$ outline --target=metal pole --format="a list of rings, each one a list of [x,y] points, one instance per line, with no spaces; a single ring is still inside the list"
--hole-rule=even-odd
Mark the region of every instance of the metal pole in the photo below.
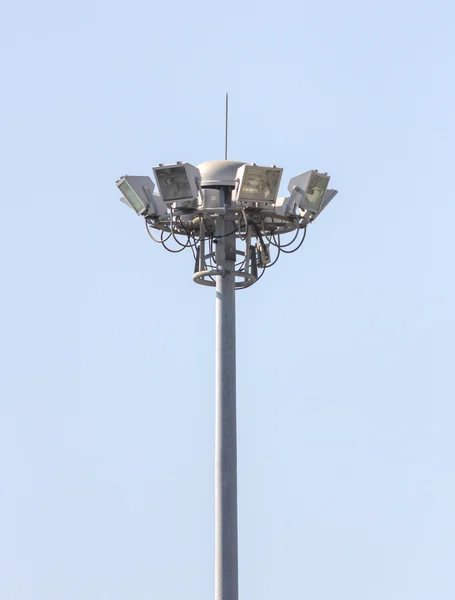
[[[237,512],[237,453],[236,430],[236,363],[235,340],[235,278],[233,274],[235,265],[235,235],[227,235],[234,230],[235,224],[224,215],[219,215],[216,224],[216,235],[219,236],[216,249],[217,267],[225,272],[216,278],[216,425],[215,450],[215,600],[238,600],[238,545]],[[230,204],[230,188],[222,188],[226,206]]]
[[[228,93],[226,93],[226,100],[225,121],[225,160],[227,160],[228,154],[228,118],[229,104]]]

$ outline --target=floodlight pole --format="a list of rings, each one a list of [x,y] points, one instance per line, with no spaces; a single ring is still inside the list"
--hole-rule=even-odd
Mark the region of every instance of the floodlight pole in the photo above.
[[[123,201],[146,219],[146,228],[151,238],[172,252],[180,252],[191,247],[195,257],[194,281],[199,284],[216,288],[216,415],[215,448],[215,600],[238,600],[237,450],[236,419],[236,371],[235,292],[253,285],[269,267],[276,263],[282,250],[288,253],[297,251],[305,239],[306,228],[331,200],[338,191],[326,189],[330,178],[313,170],[292,178],[288,187],[292,195],[288,198],[276,199],[282,168],[248,165],[244,162],[227,160],[227,142],[228,106],[226,97],[226,131],[225,160],[208,161],[196,167],[187,163],[178,162],[153,168],[162,196],[153,195],[154,184],[149,177],[125,176],[116,182],[124,197]],[[296,232],[291,242],[281,246],[280,235]],[[166,243],[171,237],[180,245],[180,249],[167,248]],[[271,263],[268,248],[275,245],[277,254]],[[244,251],[236,250],[236,238],[244,245]],[[151,233],[150,228],[158,230],[161,237],[157,240]],[[184,245],[176,239],[177,234],[185,238]],[[304,230],[300,242],[296,242],[300,230]],[[256,245],[251,245],[252,238],[256,238]],[[258,278],[258,266],[263,270]],[[236,256],[244,258],[237,263]]]
[[[236,239],[235,234],[230,235],[235,228],[234,222],[228,218],[228,214],[222,214],[217,217],[215,234],[218,241],[216,245],[216,254],[217,268],[224,272],[216,278],[216,421],[215,444],[215,600],[238,600],[238,536],[237,513],[237,456],[236,423],[236,351],[235,328],[235,259]],[[231,191],[230,187],[222,187],[221,191],[226,208],[230,205]]]

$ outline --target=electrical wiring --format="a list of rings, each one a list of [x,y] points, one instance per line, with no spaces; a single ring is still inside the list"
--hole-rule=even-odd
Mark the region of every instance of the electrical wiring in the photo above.
[[[193,232],[192,236],[194,241],[195,241],[195,245],[192,246],[193,255],[195,258],[196,261],[197,255],[197,248],[200,248],[200,236],[198,239]],[[197,241],[197,245],[196,243]]]
[[[191,249],[193,256],[194,259],[197,260],[197,249],[196,251],[194,245],[192,245],[188,247],[192,248]]]
[[[178,250],[174,250],[165,245],[165,241],[161,241],[162,244],[166,250],[172,253],[179,253],[185,250],[189,246],[185,246],[181,248]],[[162,237],[164,232],[162,232],[161,235]],[[169,238],[169,237],[165,240],[167,241]]]
[[[270,237],[267,238],[272,245],[281,249],[288,247],[295,243],[297,239],[301,229],[297,229],[297,230],[291,242],[290,242],[286,244],[282,244],[279,242],[277,243],[275,238],[277,234],[280,238],[280,234],[278,234],[272,233]]]
[[[259,281],[264,274],[266,270],[266,268],[262,268],[262,270],[261,274],[257,277],[256,282]]]
[[[260,268],[260,273],[254,283],[264,276],[265,271],[276,264],[281,256],[281,252],[288,254],[296,252],[302,245],[306,237],[306,224],[300,221],[291,241],[284,244],[280,242],[282,234],[276,232],[280,231],[281,221],[275,221],[271,216],[271,222],[276,223],[276,227],[267,230],[267,222],[263,217],[260,221],[254,217],[249,221],[249,213],[243,208],[234,223],[230,222],[234,227],[231,232],[220,235],[214,235],[212,219],[209,228],[204,215],[200,213],[201,230],[198,236],[193,222],[185,224],[181,215],[176,215],[171,207],[169,220],[165,224],[151,223],[146,219],[146,230],[152,240],[163,245],[166,250],[172,253],[179,253],[190,247],[195,261],[197,260],[198,253],[197,249],[201,241],[201,234],[208,244],[209,253],[204,258],[205,267],[209,270],[215,270],[219,269],[216,246],[220,239],[229,237],[233,235],[242,242],[246,242],[252,235],[256,237],[261,251],[270,253],[272,247],[276,248],[277,252],[273,261],[263,266],[255,265]],[[237,274],[245,271],[247,257],[235,263],[234,269]],[[160,233],[160,239],[155,238],[150,229],[156,225],[157,230],[164,226]],[[172,237],[179,248],[174,250],[166,244]],[[216,277],[207,275],[207,279],[216,286]],[[238,285],[237,289],[245,289],[253,284],[249,283],[244,285]],[[303,229],[302,239],[298,241],[300,229]],[[187,237],[184,243],[177,236]],[[289,233],[289,228],[285,231]]]
[[[252,223],[253,227],[256,233],[256,235],[259,240],[260,244],[264,247],[265,247],[262,234],[259,227],[257,223]]]
[[[186,233],[187,237],[187,241],[186,244],[182,244],[178,239],[175,233],[174,221],[175,221],[174,213],[172,207],[170,209],[171,216],[170,221],[169,219],[171,232],[175,242],[184,249],[190,247],[190,238],[187,232]]]
[[[290,254],[295,252],[300,249],[300,248],[305,240],[306,236],[307,227],[305,226],[303,229],[303,234],[302,238],[296,247],[291,250],[286,250],[281,247],[281,251],[287,254]]]
[[[237,233],[237,228],[235,228],[230,232],[226,234],[220,235],[216,235],[212,232],[210,232],[209,227],[208,229],[207,224],[203,215],[202,216],[202,220],[203,220],[206,231],[212,240],[216,240],[228,237],[232,235]]]
[[[178,216],[178,218],[180,222],[180,226],[186,234],[188,238],[188,243],[184,246],[194,248],[199,243],[200,239],[201,238],[196,238],[196,237],[193,232],[189,231],[183,223],[180,216]],[[193,238],[193,242],[191,245],[190,241],[192,237]],[[178,244],[180,242],[175,238]],[[184,244],[179,244],[182,245]]]
[[[210,236],[210,231],[207,225],[207,223],[203,214],[201,212],[201,217],[204,224],[204,228],[206,233]]]
[[[172,238],[172,234],[171,232],[165,241],[156,239],[150,231],[149,226],[149,224],[146,219],[145,221],[146,227],[147,232],[151,238],[154,242],[162,244],[170,239],[171,236]],[[161,237],[162,237],[164,232],[162,230],[161,233]]]
[[[237,232],[237,228],[234,229],[229,233],[221,235],[213,235],[212,233],[212,238],[217,240],[228,237],[234,234],[234,236]]]
[[[265,269],[269,268],[275,265],[280,257],[281,252],[281,248],[279,247],[277,247],[277,255],[274,260],[270,263],[264,266],[264,270]]]
[[[248,236],[248,231],[249,225],[247,215],[244,207],[241,208],[242,212],[241,212],[243,219],[245,222],[245,234],[243,237],[242,234],[241,228],[242,224],[242,218],[239,219],[239,224],[238,228],[239,238],[242,241],[246,241],[246,240]]]

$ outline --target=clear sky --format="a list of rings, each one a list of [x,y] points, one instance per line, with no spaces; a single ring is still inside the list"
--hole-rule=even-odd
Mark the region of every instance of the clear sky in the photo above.
[[[284,257],[256,286],[237,295],[240,591],[243,600],[307,599],[316,600],[452,600],[455,596],[454,355],[453,183],[455,82],[452,1],[308,2],[121,2],[103,0],[70,2],[10,2],[2,11],[1,171],[2,175],[2,367],[0,410],[0,599],[5,600],[197,600],[213,598],[214,291],[193,284],[191,254],[170,255],[149,240],[141,219],[119,202],[114,180],[124,173],[150,175],[154,164],[184,160],[194,164],[223,157],[224,93],[231,95],[230,158],[284,167],[283,192],[290,177],[312,168],[329,172],[340,194],[310,229],[300,253]]]

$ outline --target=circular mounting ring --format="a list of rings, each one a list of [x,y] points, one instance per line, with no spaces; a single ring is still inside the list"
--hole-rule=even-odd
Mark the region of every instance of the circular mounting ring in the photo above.
[[[223,212],[223,214],[230,214],[242,221],[242,212],[253,220],[249,223],[255,222],[264,234],[284,235],[304,226],[300,220],[282,215],[278,215],[272,211],[253,209],[247,207],[246,209],[236,208],[231,208]],[[176,223],[172,225],[171,220],[167,218],[148,224],[152,228],[176,235],[181,235],[187,238],[189,233],[199,235],[201,234],[202,223],[206,226],[216,216],[215,212],[202,209],[198,210],[194,210],[194,218],[187,222],[183,226]],[[245,222],[241,230],[237,229],[233,232],[237,239],[241,239],[246,235]],[[213,228],[205,232],[206,237],[213,235]],[[251,236],[256,237],[254,229]]]
[[[228,274],[224,271],[219,269],[213,269],[211,270],[206,270],[197,272],[193,274],[193,281],[198,284],[207,286],[212,287],[216,287],[216,282],[205,278],[221,276]],[[257,278],[251,274],[239,271],[234,271],[230,273],[235,277],[239,277],[243,278],[243,282],[235,282],[236,289],[245,288],[250,286],[254,284],[257,280]]]

